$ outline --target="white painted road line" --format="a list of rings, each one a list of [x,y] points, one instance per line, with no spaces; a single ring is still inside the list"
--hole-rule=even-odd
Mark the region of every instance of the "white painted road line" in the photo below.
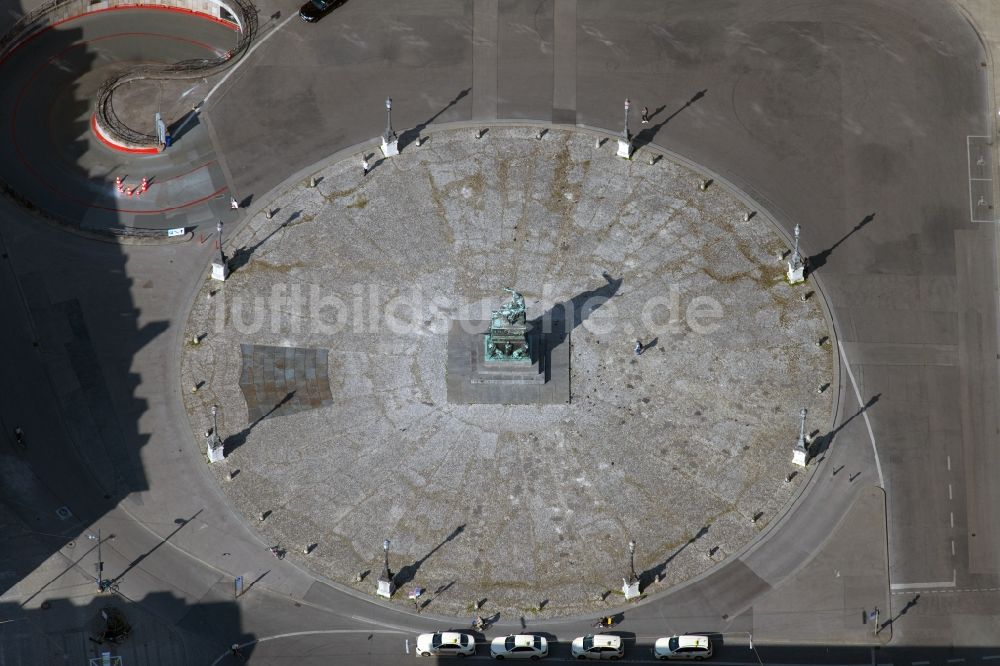
[[[982,656],[981,659],[985,661],[991,660],[995,660],[1000,659],[1000,655],[990,655],[986,656]]]
[[[955,555],[955,544],[954,540],[951,540],[951,553],[954,558]]]
[[[970,218],[973,223],[980,222],[996,223],[997,221],[993,215],[993,209],[992,162],[986,158],[990,154],[991,136],[968,135],[966,140],[967,144],[967,154],[970,208]]]
[[[951,471],[951,462],[950,455],[948,455],[947,458],[947,467],[948,471]]]
[[[366,629],[345,629],[341,630],[316,630],[286,633],[263,637],[240,644],[239,648],[245,648],[252,645],[281,639],[315,635],[329,635],[360,634],[364,633],[373,634],[388,634],[407,633],[394,630]],[[225,653],[212,662],[212,666],[217,666],[231,653],[227,650]]]
[[[910,663],[914,666],[923,666],[928,664],[931,662],[924,660],[926,661],[915,661]]]
[[[878,453],[873,432],[867,412],[867,408],[863,410],[862,415],[868,431],[874,455],[875,463],[879,481],[879,486],[885,490],[884,479],[880,464]],[[866,404],[862,397],[855,379],[850,367],[850,364],[840,340],[838,340],[838,347],[853,388],[860,407],[864,408]]]
[[[953,512],[950,512],[950,527],[953,528],[954,528],[954,516]]]
[[[949,582],[908,583],[894,583],[890,585],[890,589],[894,591],[899,590],[922,589],[939,588],[955,588],[957,579],[956,572],[953,568],[953,579]]]
[[[250,55],[262,44],[272,36],[297,15],[292,12],[284,21],[261,38],[241,57],[239,62],[229,69],[204,98],[203,102],[206,106],[209,100],[219,87],[223,85],[234,72],[247,61]]]
[[[963,662],[966,660],[963,658],[952,658],[947,660],[948,663],[958,663]]]
[[[949,500],[951,500],[953,499],[953,495],[952,484],[949,483],[948,486],[949,496]]]

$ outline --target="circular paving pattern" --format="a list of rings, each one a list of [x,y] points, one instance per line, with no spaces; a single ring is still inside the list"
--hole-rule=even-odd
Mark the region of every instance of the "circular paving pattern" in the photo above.
[[[391,540],[390,563],[404,594],[419,585],[428,611],[464,615],[482,598],[484,615],[562,615],[622,604],[621,578],[629,572],[627,541],[636,540],[635,567],[649,593],[696,576],[741,548],[787,507],[802,477],[786,482],[801,407],[809,408],[808,430],[829,427],[833,391],[817,393],[816,386],[832,381],[831,346],[814,344],[829,333],[816,299],[800,300],[808,285],[788,286],[775,255],[787,247],[763,213],[744,220],[747,206],[716,183],[699,191],[700,175],[644,149],[632,162],[615,157],[613,141],[595,149],[593,136],[557,130],[537,140],[533,128],[494,128],[478,141],[471,130],[442,132],[386,161],[371,157],[372,173],[363,176],[359,156],[318,171],[316,188],[300,182],[269,201],[272,220],[260,212],[224,245],[235,269],[225,284],[207,280],[188,321],[182,371],[186,404],[197,434],[211,425],[210,405],[216,404],[228,458],[211,467],[234,506],[303,565],[330,579],[373,594],[385,537]],[[554,316],[565,323],[566,335],[553,335],[551,374],[538,404],[471,404],[449,359],[449,332],[456,321],[481,321],[508,299],[504,286],[524,294],[529,321]],[[538,386],[502,384],[475,395],[522,395]]]

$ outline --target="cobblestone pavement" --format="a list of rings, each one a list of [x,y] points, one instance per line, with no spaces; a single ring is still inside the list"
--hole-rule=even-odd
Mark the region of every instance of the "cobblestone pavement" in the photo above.
[[[829,332],[816,298],[800,299],[811,287],[787,285],[776,256],[788,248],[763,212],[744,220],[747,206],[717,183],[699,190],[701,176],[662,157],[650,166],[648,146],[633,162],[614,157],[614,141],[595,148],[593,135],[553,130],[536,140],[533,128],[493,128],[478,141],[471,130],[442,131],[386,161],[368,153],[373,170],[362,175],[361,154],[320,171],[316,188],[300,182],[270,201],[271,220],[261,211],[225,244],[234,272],[224,284],[207,279],[188,321],[182,364],[185,399],[199,447],[215,403],[228,458],[212,468],[235,508],[314,573],[373,594],[385,537],[391,540],[390,563],[400,585],[399,603],[415,585],[428,590],[420,600],[428,611],[464,615],[482,598],[484,615],[564,615],[620,605],[622,576],[628,574],[627,541],[636,540],[635,567],[649,593],[692,579],[743,547],[790,504],[803,475],[788,480],[801,407],[809,408],[808,430],[830,428],[833,392],[816,389],[832,380],[831,346],[815,344]],[[507,298],[503,286],[523,292],[531,319],[564,312],[570,325],[570,404],[508,405],[448,404],[445,371],[449,324],[454,320],[483,320]],[[294,348],[284,354],[259,352],[249,404],[247,360],[266,347]]]

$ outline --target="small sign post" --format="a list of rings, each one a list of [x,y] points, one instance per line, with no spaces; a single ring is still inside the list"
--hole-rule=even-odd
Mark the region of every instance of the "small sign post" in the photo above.
[[[163,121],[159,112],[156,112],[155,117],[155,123],[157,134],[158,141],[160,145],[165,145],[166,141],[166,127]]]
[[[418,601],[419,597],[423,595],[424,589],[419,587],[415,587],[408,595],[409,599],[413,601],[415,609],[415,611],[419,613],[420,609]]]

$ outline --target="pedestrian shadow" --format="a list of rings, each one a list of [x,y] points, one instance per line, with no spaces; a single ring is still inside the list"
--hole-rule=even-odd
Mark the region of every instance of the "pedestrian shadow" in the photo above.
[[[810,274],[824,266],[832,252],[852,235],[874,220],[875,213],[871,213],[866,216],[851,230],[829,248],[815,255],[808,257],[805,261],[806,274]]]
[[[683,111],[704,97],[707,92],[706,88],[694,94],[685,104],[661,121],[646,128],[640,130],[633,139],[633,147],[636,151],[646,145],[650,144],[658,131]],[[650,119],[659,113],[665,107],[658,107]]]
[[[471,92],[471,86],[459,92],[451,101],[430,117],[412,128],[405,130],[399,135],[398,142],[398,148],[401,152],[407,146],[418,138],[423,130],[449,109],[454,106]]]
[[[652,120],[654,118],[666,109],[666,105],[662,105],[658,107],[648,116],[648,120]]]
[[[650,342],[641,345],[640,351],[644,353],[646,351],[654,348],[658,346],[658,336],[653,338]]]
[[[401,587],[406,584],[413,581],[422,564],[428,560],[431,556],[447,543],[450,542],[464,532],[465,524],[459,526],[441,542],[431,549],[428,553],[418,560],[401,568],[394,578],[397,587]]]
[[[370,155],[366,155],[365,158],[369,163],[368,175],[370,175],[378,169],[385,163],[387,162],[388,158],[384,157],[378,157],[377,153],[371,153]]]
[[[600,287],[580,293],[570,299],[557,304],[547,312],[528,323],[536,330],[540,330],[546,337],[546,347],[553,349],[564,341],[568,333],[583,323],[589,316],[617,293],[623,282],[622,278],[614,279],[605,271],[602,275],[606,283]]]
[[[812,459],[826,452],[832,444],[838,433],[852,421],[877,403],[881,396],[881,392],[874,395],[871,399],[856,412],[835,428],[824,435],[820,436],[815,439],[810,447],[809,455]]]
[[[697,533],[673,552],[662,562],[644,571],[639,574],[640,588],[640,593],[644,590],[651,584],[657,581],[663,573],[668,565],[683,551],[689,546],[695,543],[709,532],[709,526],[705,525]]]
[[[235,251],[229,262],[229,268],[231,272],[235,272],[247,264],[252,257],[253,253],[267,242],[271,238],[276,234],[301,216],[303,210],[298,210],[289,215],[288,219],[281,223],[266,236],[262,239],[251,246],[245,246],[240,248]]]
[[[276,404],[267,412],[251,423],[245,428],[238,433],[232,435],[224,440],[223,447],[224,456],[227,456],[242,446],[255,426],[268,417],[294,397],[296,391],[292,390],[284,396],[284,398]]]

